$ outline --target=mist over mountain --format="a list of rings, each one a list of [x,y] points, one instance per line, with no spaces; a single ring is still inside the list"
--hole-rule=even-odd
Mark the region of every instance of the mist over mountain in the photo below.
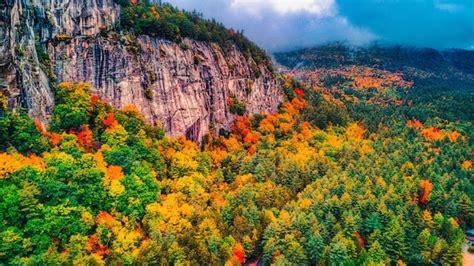
[[[428,71],[436,71],[441,72],[451,68],[470,74],[474,74],[474,51],[461,49],[437,49],[424,47],[379,45],[369,45],[360,47],[356,46],[351,46],[346,43],[332,43],[293,51],[274,53],[273,55],[277,62],[289,68],[312,68],[332,66],[353,65],[377,66],[383,68],[395,70],[410,67],[414,67]]]
[[[352,45],[366,45],[375,41],[388,45],[404,45],[424,47],[474,49],[474,18],[472,12],[474,8],[474,1],[466,0],[454,0],[450,1],[432,0],[413,1],[409,0],[389,0],[385,1],[373,0],[362,1],[342,0],[306,0],[292,1],[270,0],[257,1],[241,0],[210,0],[192,1],[168,0],[166,1],[186,10],[196,10],[203,13],[207,18],[214,18],[228,26],[238,29],[243,29],[247,36],[269,51],[273,52],[304,48],[336,41],[345,41]]]

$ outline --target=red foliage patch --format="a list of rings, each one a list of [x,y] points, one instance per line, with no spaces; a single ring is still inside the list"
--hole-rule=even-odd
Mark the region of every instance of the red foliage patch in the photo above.
[[[295,94],[299,96],[299,97],[303,97],[304,96],[304,92],[303,90],[299,88],[295,88],[294,90]]]
[[[95,107],[99,101],[99,97],[97,95],[93,94],[92,96],[91,94],[90,101],[91,99],[91,104]]]
[[[38,118],[35,118],[34,121],[35,126],[39,133],[40,132],[41,134],[45,134],[46,132],[46,131],[43,126],[41,122]]]
[[[245,116],[240,116],[236,118],[231,128],[232,133],[239,137],[240,140],[243,140],[250,132],[250,121],[249,117]]]
[[[107,116],[102,122],[105,127],[113,127],[117,125],[118,123],[115,118],[113,113],[109,113]]]
[[[51,135],[50,133],[50,141],[51,145],[55,146],[59,145],[62,139],[62,136],[60,134],[56,133],[52,133]]]
[[[253,145],[249,147],[248,152],[247,150],[248,155],[250,155],[254,154],[257,150],[257,149],[256,145]]]
[[[56,133],[51,133],[46,130],[43,126],[39,119],[35,118],[34,121],[35,126],[38,131],[39,132],[44,136],[48,138],[52,146],[56,146],[60,144],[62,138],[60,134]]]
[[[254,144],[258,142],[259,138],[259,134],[250,132],[249,132],[245,135],[244,140],[244,142],[247,144]]]
[[[357,237],[359,248],[363,249],[362,248],[364,247],[365,243],[364,239],[361,236],[359,232],[356,232],[353,234]]]
[[[234,246],[233,251],[234,256],[240,263],[244,263],[245,261],[245,252],[240,242],[236,242],[238,243]]]
[[[78,141],[84,148],[87,153],[92,146],[93,148],[93,136],[92,132],[89,128],[88,125],[83,125],[80,130],[77,134]]]

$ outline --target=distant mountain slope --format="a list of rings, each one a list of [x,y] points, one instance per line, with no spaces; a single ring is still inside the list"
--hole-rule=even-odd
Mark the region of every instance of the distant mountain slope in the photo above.
[[[453,49],[440,51],[432,48],[420,48],[397,46],[381,47],[383,46],[373,46],[365,48],[353,48],[340,44],[333,44],[284,53],[276,53],[274,56],[277,62],[290,69],[298,69],[331,68],[350,65],[367,66],[390,71],[402,71],[409,79],[416,79],[420,82],[427,82],[431,85],[448,88],[455,83],[457,90],[462,89],[470,91],[474,91],[474,51],[458,49]]]
[[[406,67],[412,67],[427,71],[445,70],[447,68],[453,68],[458,71],[468,74],[474,74],[474,51],[458,49],[452,49],[440,51],[432,48],[420,48],[397,46],[372,46],[365,48],[352,48],[342,44],[333,44],[289,52],[277,53],[274,55],[277,61],[287,67],[294,68],[331,67],[343,65],[354,65],[377,66],[393,70],[394,69]]]
[[[473,121],[472,111],[474,103],[474,51],[454,49],[440,51],[435,49],[394,46],[389,47],[375,46],[363,48],[353,48],[340,44],[332,44],[318,47],[283,53],[273,55],[277,62],[287,68],[286,72],[311,86],[329,88],[328,94],[334,95],[342,92],[347,95],[370,99],[371,102],[405,104],[410,102],[410,107],[396,108],[392,111],[403,117],[410,117],[424,120],[435,116],[452,121],[462,119],[468,121]],[[399,86],[386,86],[390,79],[402,80],[410,83],[409,89],[403,89]],[[367,121],[376,125],[375,118]]]

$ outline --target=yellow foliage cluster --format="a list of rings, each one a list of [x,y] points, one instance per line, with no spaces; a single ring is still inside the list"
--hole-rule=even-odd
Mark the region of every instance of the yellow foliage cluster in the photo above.
[[[20,169],[27,166],[32,166],[38,170],[42,170],[45,168],[45,164],[43,160],[39,157],[34,155],[31,155],[27,157],[17,153],[9,154],[11,153],[0,153],[0,179],[7,178],[10,174],[15,172]]]
[[[161,203],[152,203],[146,207],[148,214],[158,217],[156,219],[151,221],[158,231],[165,232],[168,230],[173,230],[178,233],[187,231],[191,229],[192,225],[189,219],[194,212],[194,208],[190,204],[186,202],[182,193],[172,193],[164,198]]]

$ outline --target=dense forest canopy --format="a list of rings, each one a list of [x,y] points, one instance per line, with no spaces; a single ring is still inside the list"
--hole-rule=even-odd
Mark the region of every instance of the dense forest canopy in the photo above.
[[[276,60],[290,70],[277,75],[286,99],[275,113],[246,116],[245,103],[235,98],[229,99],[227,108],[236,117],[230,128],[207,134],[200,146],[184,137],[174,138],[166,136],[160,125],[148,125],[133,104],[117,110],[95,94],[89,84],[66,82],[54,85],[55,106],[48,126],[21,111],[13,113],[7,110],[7,96],[0,92],[0,264],[53,265],[60,264],[137,265],[146,264],[239,265],[247,263],[291,265],[461,265],[466,230],[474,228],[473,107],[472,53],[463,51],[409,50],[379,47],[356,50],[337,45],[276,55]],[[227,29],[217,21],[203,19],[198,13],[181,11],[169,5],[158,5],[144,1],[116,0],[122,10],[120,21],[115,29],[127,34],[144,34],[179,42],[184,38],[217,43],[225,50],[234,44],[257,64],[272,67],[268,56],[239,32]],[[41,50],[39,61],[48,60],[47,50]],[[56,36],[56,41],[63,41],[69,36]]]
[[[286,76],[281,77],[287,100],[277,113],[237,117],[230,132],[209,135],[201,148],[186,139],[165,137],[160,127],[147,125],[133,105],[120,110],[114,109],[92,93],[89,86],[83,83],[63,83],[57,86],[54,115],[48,128],[23,114],[13,114],[2,109],[0,116],[0,168],[1,262],[18,264],[97,263],[208,264],[241,263],[261,261],[265,264],[357,264],[376,265],[392,263],[413,265],[441,263],[453,265],[461,263],[461,248],[465,238],[463,230],[474,227],[472,148],[472,121],[459,118],[455,121],[441,119],[432,108],[429,119],[420,120],[426,110],[423,102],[409,98],[415,84],[399,74],[367,68],[334,69],[343,79],[304,80],[306,85]],[[383,96],[398,97],[402,94],[407,99],[383,100]],[[411,110],[413,117],[404,118],[405,110]]]

